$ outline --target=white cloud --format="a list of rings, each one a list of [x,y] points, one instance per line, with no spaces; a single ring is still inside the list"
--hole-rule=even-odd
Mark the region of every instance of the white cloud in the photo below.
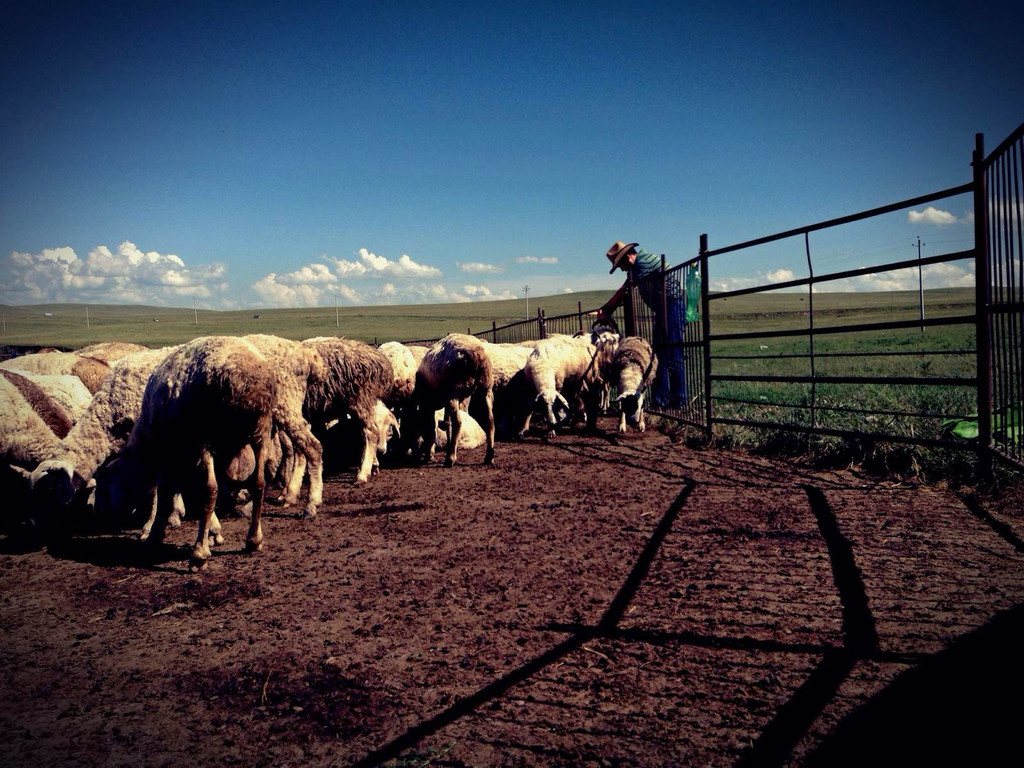
[[[931,224],[940,226],[953,224],[959,221],[956,216],[949,212],[938,209],[932,206],[928,206],[922,211],[912,210],[908,212],[908,222],[913,224],[918,223]]]
[[[206,298],[227,295],[226,268],[222,263],[190,267],[177,255],[143,251],[130,241],[124,241],[113,251],[105,245],[96,246],[83,260],[69,247],[45,249],[38,253],[13,252],[9,257],[5,277],[0,286],[0,300],[6,303],[59,302],[133,303],[164,305],[181,303],[183,297]]]
[[[918,290],[918,271],[915,266],[901,270],[864,275],[815,285],[814,292],[860,292]],[[959,287],[973,287],[975,283],[974,263],[968,262],[926,265],[922,269],[921,279],[925,289]],[[790,269],[778,269],[748,277],[732,277],[713,279],[708,287],[716,292],[724,292],[791,281],[800,278]],[[800,287],[794,290],[806,291],[806,287]]]
[[[815,286],[815,292],[857,292],[918,290],[919,284],[919,274],[917,268],[912,267],[891,272],[870,274],[833,282],[819,284]],[[920,282],[924,289],[964,287],[975,287],[974,263],[968,262],[966,266],[953,263],[926,265],[921,269]]]
[[[514,258],[515,263],[553,264],[558,264],[558,257],[547,257],[525,256]]]
[[[564,287],[562,292],[566,294],[570,294],[574,292],[572,288],[567,286],[565,287]]]
[[[499,274],[504,272],[504,268],[500,266],[478,262],[456,262],[459,269],[468,273],[491,274]]]
[[[783,268],[766,273],[765,277],[769,283],[780,283],[794,280],[796,277],[792,270]]]
[[[344,277],[385,276],[395,278],[415,278],[440,277],[444,274],[439,268],[418,264],[407,255],[401,255],[397,262],[375,254],[362,247],[356,254],[356,261],[326,257],[334,262],[335,270],[339,276]]]

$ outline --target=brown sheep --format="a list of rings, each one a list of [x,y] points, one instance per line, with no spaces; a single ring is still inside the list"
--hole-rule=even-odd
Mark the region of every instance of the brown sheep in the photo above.
[[[464,334],[450,334],[429,348],[417,369],[415,393],[419,423],[419,436],[422,440],[420,459],[426,462],[433,458],[436,442],[436,427],[435,410],[444,407],[449,426],[444,466],[449,467],[456,463],[461,421],[460,402],[468,399],[476,401],[482,410],[487,446],[484,463],[493,464],[495,431],[494,412],[494,377],[492,364],[483,343],[475,337]]]
[[[157,365],[146,386],[141,413],[120,456],[112,464],[97,493],[97,508],[110,507],[115,513],[139,506],[139,499],[152,498],[159,488],[157,516],[149,541],[161,543],[171,513],[174,493],[182,493],[187,508],[202,510],[197,538],[189,562],[194,571],[202,568],[210,557],[209,537],[218,491],[217,474],[226,475],[228,464],[248,445],[253,449],[256,467],[265,467],[265,453],[270,439],[277,380],[273,366],[249,341],[231,337],[203,337],[181,346]],[[265,485],[264,472],[254,471],[247,482],[253,506],[246,546],[250,551],[262,548],[261,516]]]
[[[315,351],[324,363],[324,373],[310,381],[304,402],[304,412],[311,421],[322,426],[335,419],[351,416],[359,427],[363,437],[362,455],[354,482],[365,483],[370,477],[380,438],[376,408],[378,401],[386,400],[391,394],[394,386],[394,372],[390,360],[377,349],[364,342],[332,337],[319,337],[303,341],[303,345]]]

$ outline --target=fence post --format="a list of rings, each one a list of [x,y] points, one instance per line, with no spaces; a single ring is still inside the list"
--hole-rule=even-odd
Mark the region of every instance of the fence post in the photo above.
[[[713,440],[713,409],[711,393],[712,379],[710,337],[711,333],[709,289],[708,259],[708,234],[701,234],[699,242],[699,252],[701,276],[701,313],[703,344],[705,417],[706,440],[710,444]]]
[[[496,321],[492,319],[492,343],[497,343],[496,326]]]
[[[663,348],[667,345],[668,341],[667,299],[666,290],[666,259],[664,254],[661,254],[661,261],[660,265],[661,271],[661,305],[658,319],[660,327],[652,333],[657,339],[660,334]]]
[[[546,319],[543,310],[539,306],[537,312],[538,329],[539,339],[546,339]]]
[[[584,330],[582,305],[581,301],[578,301],[578,321],[579,331],[581,332]]]
[[[976,324],[978,427],[978,447],[979,473],[985,480],[992,477],[992,361],[990,311],[991,293],[989,269],[988,226],[988,206],[984,158],[984,136],[980,132],[976,137],[976,144],[972,159],[973,175],[974,234],[975,238]]]
[[[626,330],[626,335],[630,336],[637,335],[636,324],[635,326],[634,285],[631,272],[627,271],[627,277],[626,281],[627,289],[627,299],[624,304],[624,318]]]
[[[808,268],[808,274],[810,281],[808,285],[808,309],[809,331],[810,375],[812,380],[811,385],[810,412],[812,430],[816,428],[816,375],[815,342],[814,307],[813,298],[814,298],[813,283],[814,274],[809,242],[809,233],[804,231],[806,257]]]

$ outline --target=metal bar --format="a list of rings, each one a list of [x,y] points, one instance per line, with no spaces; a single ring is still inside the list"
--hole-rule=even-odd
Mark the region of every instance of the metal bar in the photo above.
[[[804,278],[723,292],[717,292],[711,297],[715,300],[724,299],[750,294],[768,292],[828,282],[865,275],[894,271],[916,267],[919,262],[915,259],[870,266],[808,278]],[[924,266],[974,258],[974,249],[961,251],[922,258],[920,264]]]
[[[915,328],[919,326],[919,321],[915,319],[907,321],[891,321],[883,323],[855,324],[857,325],[820,327],[814,330],[817,335],[901,329],[906,328]],[[772,331],[747,332],[712,335],[710,341],[721,341],[764,338],[802,336],[807,334],[806,329],[793,329],[785,330],[781,329]],[[976,321],[976,315],[958,315],[930,319],[925,322],[930,326],[951,325],[974,325]]]
[[[990,477],[992,468],[988,457],[992,451],[992,427],[991,422],[992,394],[991,343],[989,313],[991,298],[989,274],[988,205],[986,190],[983,135],[978,132],[973,157],[973,193],[975,228],[976,319],[978,395],[979,432],[978,439],[982,464],[980,468],[983,477]]]
[[[701,234],[699,241],[699,259],[701,274],[701,313],[703,344],[704,388],[705,408],[705,425],[707,442],[711,443],[713,439],[713,425],[712,372],[710,312],[710,303],[708,242],[707,234]]]
[[[1013,144],[1024,138],[1024,122],[1019,127],[998,145],[988,158],[980,159],[980,171],[987,171],[991,164],[999,160],[1005,151]],[[983,137],[980,144],[975,145],[980,146],[983,152]],[[984,136],[981,134],[976,134],[976,139]]]
[[[771,235],[722,248],[712,250],[707,253],[709,257],[777,241],[798,235],[858,221],[934,201],[971,192],[973,184],[967,183],[960,186],[872,209],[859,213],[837,218]]]
[[[797,376],[778,375],[712,374],[712,380],[719,382],[750,382],[804,384],[812,384],[816,381],[823,384],[858,384],[946,386],[977,386],[978,377],[937,377],[887,376]]]
[[[809,328],[808,332],[811,384],[811,423],[812,427],[816,426],[815,400],[816,396],[816,373],[815,352],[813,288],[813,284],[809,282],[808,287],[808,322]],[[804,238],[809,280],[813,281],[814,275],[809,243],[809,233],[804,232]]]

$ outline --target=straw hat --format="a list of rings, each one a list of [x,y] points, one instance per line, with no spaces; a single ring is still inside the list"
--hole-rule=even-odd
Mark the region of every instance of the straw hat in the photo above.
[[[619,267],[619,263],[632,248],[638,245],[638,243],[625,243],[621,241],[616,241],[606,254],[607,258],[611,261],[612,267],[609,273],[610,275]]]

